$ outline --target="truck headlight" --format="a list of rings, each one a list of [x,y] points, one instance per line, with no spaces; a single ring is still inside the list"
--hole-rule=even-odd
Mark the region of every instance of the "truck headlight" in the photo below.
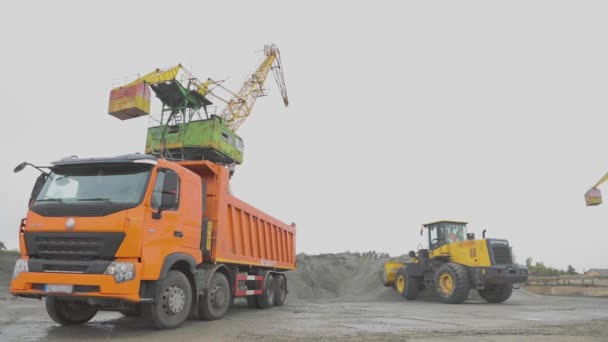
[[[131,280],[135,278],[135,266],[133,263],[125,262],[113,262],[105,269],[104,274],[108,275],[112,275],[117,283]]]
[[[16,279],[19,275],[20,273],[24,272],[28,272],[28,261],[23,259],[18,259],[15,264],[14,271],[12,277],[14,279]]]

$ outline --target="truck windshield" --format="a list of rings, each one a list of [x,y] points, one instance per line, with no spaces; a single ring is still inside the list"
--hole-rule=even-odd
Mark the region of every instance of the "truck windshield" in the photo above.
[[[67,203],[84,202],[105,201],[114,203],[135,204],[141,202],[148,182],[151,166],[146,164],[131,164],[127,165],[89,165],[69,166],[54,168],[36,199],[36,202],[58,202]]]

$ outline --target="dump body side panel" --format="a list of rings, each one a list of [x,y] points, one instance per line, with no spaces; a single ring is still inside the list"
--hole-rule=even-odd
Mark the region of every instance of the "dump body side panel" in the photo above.
[[[287,225],[277,220],[234,197],[226,194],[226,198],[220,206],[221,213],[217,231],[215,248],[212,256],[216,262],[253,265],[281,269],[295,269],[295,228]]]
[[[206,161],[190,161],[177,163],[198,174],[206,185],[206,201],[204,218],[211,222],[211,249],[210,258],[205,261],[283,270],[295,269],[296,263],[295,249],[296,229],[295,224],[289,225],[257,209],[232,195],[229,189],[229,170],[225,167]]]

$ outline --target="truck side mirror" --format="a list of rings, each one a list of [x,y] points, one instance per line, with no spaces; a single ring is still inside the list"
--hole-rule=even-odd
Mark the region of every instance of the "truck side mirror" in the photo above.
[[[15,167],[13,171],[15,172],[13,173],[17,173],[23,170],[28,164],[27,162],[23,162],[21,163],[17,166]]]
[[[467,240],[475,240],[475,234],[473,233],[467,233]]]

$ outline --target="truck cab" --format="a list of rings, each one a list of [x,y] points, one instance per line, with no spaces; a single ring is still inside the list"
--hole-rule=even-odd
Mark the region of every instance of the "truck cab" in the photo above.
[[[277,270],[281,261],[286,262],[284,268],[295,268],[295,258],[288,260],[295,248],[295,227],[285,227],[293,232],[290,248],[279,244],[287,239],[268,244],[268,248],[282,249],[283,260],[273,261],[274,268],[252,268],[248,262],[234,258],[230,263],[218,261],[225,246],[231,246],[224,231],[244,228],[231,226],[224,215],[227,202],[235,202],[234,207],[242,212],[252,213],[256,210],[233,197],[228,192],[229,169],[207,161],[177,163],[147,155],[134,154],[108,158],[68,158],[55,162],[40,176],[32,193],[27,217],[22,220],[19,230],[21,259],[17,261],[11,284],[11,293],[20,297],[45,298],[47,310],[52,319],[61,324],[80,324],[89,320],[100,310],[118,311],[128,316],[144,316],[158,328],[165,329],[177,327],[193,312],[203,319],[210,320],[222,317],[235,296],[251,296],[257,306],[268,307],[285,300],[286,278]],[[283,226],[279,223],[272,226],[281,234]],[[263,217],[263,213],[256,212],[256,217]]]

